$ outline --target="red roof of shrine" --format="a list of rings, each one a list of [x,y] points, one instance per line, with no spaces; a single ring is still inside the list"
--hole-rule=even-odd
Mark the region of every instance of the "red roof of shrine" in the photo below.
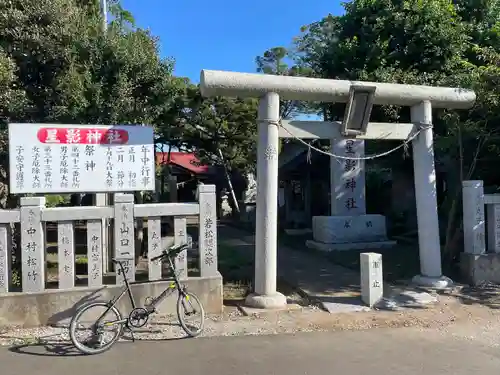
[[[203,165],[197,157],[193,153],[175,152],[170,152],[170,162],[185,169],[186,169],[195,174],[204,174],[209,172],[209,166]],[[168,152],[156,152],[156,163],[159,165],[164,164],[164,165],[168,164]]]

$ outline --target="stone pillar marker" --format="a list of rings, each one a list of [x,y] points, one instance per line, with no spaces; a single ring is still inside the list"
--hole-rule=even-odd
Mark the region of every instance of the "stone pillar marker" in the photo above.
[[[1,224],[0,227],[0,294],[8,292],[10,288],[11,278],[11,248],[12,250],[11,241],[11,229],[10,224]]]
[[[187,244],[187,222],[186,218],[178,217],[174,217],[174,243],[176,247],[183,244]],[[175,265],[177,274],[180,279],[186,279],[188,276],[187,251],[185,248],[175,259]],[[211,249],[212,254],[212,258],[216,257],[217,252],[216,250],[217,248],[216,243]],[[215,258],[214,264],[217,265],[217,261]],[[207,260],[207,258],[204,259]]]
[[[500,204],[490,204],[486,206],[487,212],[488,237],[488,248],[489,252],[500,253]]]
[[[287,302],[285,296],[277,291],[277,235],[278,193],[278,154],[279,140],[278,127],[280,104],[278,94],[270,92],[261,97],[259,104],[258,119],[257,182],[256,234],[254,292],[246,298],[246,304],[252,307],[261,308],[275,308],[285,306]]]
[[[386,248],[396,245],[396,241],[389,240],[387,236],[386,221],[384,215],[374,214],[366,214],[365,184],[365,160],[361,160],[365,155],[365,141],[361,139],[344,138],[339,132],[336,138],[330,138],[330,153],[339,157],[330,156],[330,195],[331,211],[329,216],[313,216],[312,223],[313,239],[305,241],[307,247],[322,251],[342,251],[346,250]],[[325,126],[331,126],[327,122]],[[319,134],[322,140],[323,136]]]
[[[442,275],[441,262],[441,250],[437,204],[436,176],[434,162],[432,118],[432,106],[430,101],[424,100],[419,104],[411,107],[411,121],[422,126],[429,125],[429,127],[422,129],[420,133],[412,142],[417,219],[418,231],[420,266],[421,274],[414,277],[413,281],[418,284],[431,287],[444,288],[450,285],[452,281]]]
[[[217,219],[215,189],[215,185],[210,185],[198,184],[199,216],[199,242],[200,264],[200,273],[202,277],[211,276],[215,276],[218,274],[217,261]],[[177,237],[178,241],[179,234],[175,228],[176,232],[174,239]]]
[[[103,233],[107,232],[108,227],[103,227],[103,220],[87,220],[87,248],[88,270],[88,287],[98,287],[102,286],[102,282],[104,265],[103,259],[105,253],[103,246]]]
[[[463,230],[464,234],[464,252],[466,253],[479,255],[486,253],[485,240],[485,225],[484,202],[484,198],[483,181],[479,180],[462,181],[463,209],[463,214],[464,226]],[[494,238],[495,231],[489,232],[490,236]],[[495,220],[489,221],[489,225],[495,225]]]
[[[361,294],[362,301],[371,308],[381,300],[383,296],[383,283],[382,260],[382,255],[377,253],[360,253],[360,260]]]
[[[127,262],[123,263],[126,275],[129,281],[135,281],[135,247],[134,224],[134,196],[131,194],[123,194],[115,194],[114,203],[114,219],[115,257],[117,258],[128,259]],[[123,275],[121,275],[120,267],[117,263],[115,266],[116,278],[117,284],[123,283]]]
[[[102,243],[99,247],[102,247],[103,254],[102,259],[103,264],[102,266],[106,273],[109,269],[108,255],[111,254],[111,250],[112,244],[109,238],[110,237],[108,228],[110,225],[109,219],[102,219],[102,235],[100,236]],[[110,203],[110,199],[109,199],[112,194],[100,193],[94,195],[95,201],[95,206],[100,206],[107,207]]]
[[[21,197],[20,204],[21,243],[22,279],[22,288],[23,292],[42,292],[45,288],[45,251],[44,244],[45,244],[43,227],[41,219],[41,215],[42,211],[45,206],[45,197]]]
[[[157,261],[158,262],[151,261],[152,258],[160,255],[163,251],[161,237],[161,217],[149,217],[148,220],[148,274],[150,281],[156,280],[160,280],[162,277],[162,266],[161,262]]]
[[[59,222],[57,226],[58,234],[58,253],[59,289],[66,289],[73,288],[75,284],[75,255],[74,232],[74,225],[72,221],[66,222]]]
[[[354,159],[341,159],[330,157],[330,178],[331,200],[331,216],[352,216],[363,215],[366,213],[365,190],[365,160],[354,160],[357,158],[364,157],[364,140],[348,139],[330,139],[330,152],[335,155],[346,157],[351,157]]]

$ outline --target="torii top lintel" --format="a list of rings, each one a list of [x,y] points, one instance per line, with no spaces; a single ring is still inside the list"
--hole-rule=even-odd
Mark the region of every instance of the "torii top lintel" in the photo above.
[[[283,76],[208,70],[202,70],[200,77],[201,94],[206,97],[215,96],[242,97],[260,97],[269,92],[278,93],[282,99],[295,100],[333,102],[347,102],[351,85],[370,86],[375,86],[374,105],[391,105],[412,106],[429,100],[434,108],[464,109],[472,107],[476,98],[474,91],[458,88],[367,82]]]

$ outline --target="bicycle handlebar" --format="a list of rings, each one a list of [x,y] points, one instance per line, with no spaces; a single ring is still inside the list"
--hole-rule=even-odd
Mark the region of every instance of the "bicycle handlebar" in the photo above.
[[[166,250],[163,250],[161,254],[157,256],[150,259],[152,261],[157,261],[166,257],[171,256],[169,257],[174,257],[184,250],[189,246],[185,243],[178,246],[174,246]]]

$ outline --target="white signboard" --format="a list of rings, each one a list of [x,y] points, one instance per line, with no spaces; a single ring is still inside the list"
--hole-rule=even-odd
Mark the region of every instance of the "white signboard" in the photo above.
[[[13,194],[33,193],[116,192],[155,190],[155,164],[153,128],[148,126],[128,126],[26,124],[9,124],[10,189]]]

